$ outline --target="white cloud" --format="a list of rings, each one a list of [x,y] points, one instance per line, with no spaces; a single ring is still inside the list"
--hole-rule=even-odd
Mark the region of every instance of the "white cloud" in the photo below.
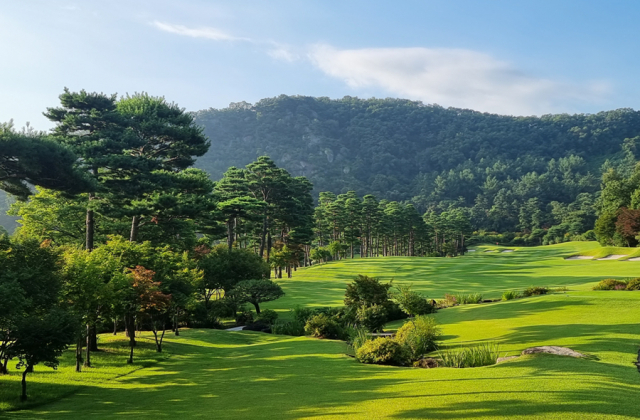
[[[531,76],[521,71],[511,64],[497,59],[487,54],[461,49],[395,48],[384,48],[341,50],[323,44],[311,49],[308,56],[312,63],[328,75],[341,80],[354,89],[379,88],[393,95],[430,103],[512,115],[527,115],[557,112],[570,112],[583,108],[584,103],[601,103],[607,99],[611,90],[607,83],[590,83],[580,85]]]
[[[210,27],[191,28],[181,25],[177,25],[156,21],[152,23],[156,28],[166,32],[196,38],[202,38],[217,41],[251,41],[250,39],[233,36],[218,29]]]

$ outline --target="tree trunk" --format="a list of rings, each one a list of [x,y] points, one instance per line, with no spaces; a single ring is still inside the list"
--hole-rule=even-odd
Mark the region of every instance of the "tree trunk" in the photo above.
[[[138,216],[132,216],[132,221],[130,233],[130,242],[135,242],[137,241],[140,222],[140,217]]]
[[[266,239],[267,231],[269,223],[268,221],[268,217],[265,213],[263,221],[263,225],[261,235],[260,245],[259,252],[260,257],[263,258],[264,256],[264,252],[266,243]]]
[[[177,307],[174,316],[174,332],[175,336],[179,336],[179,324],[178,320],[179,310]]]
[[[93,325],[90,329],[89,335],[90,341],[89,340],[91,350],[92,352],[96,352],[98,351],[97,340],[97,326]]]
[[[256,312],[259,316],[260,312],[260,308],[258,303],[253,303],[254,306],[256,310]]]
[[[32,372],[32,366],[28,365],[30,366],[27,366],[22,374],[21,388],[22,390],[21,397],[21,401],[23,401],[27,400],[27,392],[26,379],[27,373],[31,370]]]
[[[86,327],[86,344],[85,355],[84,366],[87,367],[91,367],[91,361],[90,357],[91,347],[91,328],[89,324],[87,324]]]
[[[7,357],[6,356],[2,362],[2,371],[5,373],[3,374],[8,374],[8,369],[7,367],[9,358]]]
[[[227,222],[227,239],[228,249],[231,250],[233,246],[234,236],[234,231],[232,222],[233,220],[231,217]]]
[[[267,263],[269,262],[272,245],[271,231],[269,230],[267,233],[267,257],[266,259]]]
[[[81,372],[82,368],[83,360],[82,356],[83,340],[79,339],[76,345],[76,351],[75,358],[76,356],[75,371],[77,372]]]
[[[117,317],[114,317],[114,324],[113,335],[117,335]]]

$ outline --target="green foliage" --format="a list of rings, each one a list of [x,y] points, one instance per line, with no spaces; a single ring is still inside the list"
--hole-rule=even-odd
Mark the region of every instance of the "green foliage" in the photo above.
[[[600,281],[597,285],[593,287],[593,290],[622,290],[627,289],[628,285],[626,281],[609,278],[610,279],[604,279]],[[635,282],[635,284],[639,282]],[[631,290],[633,289],[628,289]]]
[[[272,333],[275,334],[295,336],[301,336],[305,335],[305,326],[306,322],[302,322],[297,320],[277,320],[272,326]]]
[[[275,300],[281,297],[285,294],[281,287],[276,283],[268,279],[263,279],[259,280],[245,280],[238,282],[228,294],[241,303],[250,303],[254,306],[258,315],[261,313],[259,305],[261,303]]]
[[[243,308],[241,311],[236,314],[235,319],[237,325],[245,325],[253,322],[254,320],[254,316],[252,312]]]
[[[493,342],[462,348],[447,350],[442,351],[438,353],[439,365],[447,367],[460,368],[478,367],[496,364],[499,354],[499,346]]]
[[[479,293],[461,293],[457,294],[445,294],[445,301],[449,307],[456,304],[461,305],[472,304],[476,304],[481,303],[483,299],[483,295]]]
[[[420,359],[426,354],[437,349],[437,342],[441,335],[441,331],[437,324],[436,320],[432,317],[428,316],[418,316],[413,319],[405,323],[402,327],[398,329],[396,336],[396,341],[403,346],[405,346],[410,356],[410,360],[414,361]]]
[[[278,318],[278,314],[276,311],[269,309],[263,309],[258,316],[257,315],[256,321],[261,321],[269,325],[273,325],[277,320]]]
[[[502,300],[505,301],[516,299],[520,298],[522,295],[517,291],[504,291],[502,295]]]
[[[430,314],[435,310],[432,305],[428,302],[426,298],[419,293],[411,290],[411,286],[396,286],[397,292],[393,294],[393,297],[396,302],[404,312],[411,316]]]
[[[344,338],[345,332],[343,328],[337,320],[325,314],[319,314],[310,318],[306,323],[304,329],[306,334],[317,338],[332,339],[340,339]]]
[[[378,305],[383,306],[387,305],[389,301],[389,289],[392,287],[391,283],[382,284],[379,278],[362,275],[358,275],[353,281],[347,285],[344,302],[347,307],[353,307],[358,308],[364,306]]]
[[[386,308],[381,305],[374,305],[370,306],[362,306],[357,309],[355,319],[356,325],[363,327],[372,332],[380,332],[383,330],[384,326],[388,320],[388,314]]]
[[[409,363],[409,356],[405,347],[401,344],[392,338],[382,337],[366,341],[356,350],[356,359],[362,363],[369,364],[383,364],[403,366]]]
[[[527,288],[522,292],[522,296],[527,297],[538,295],[543,295],[548,293],[549,292],[549,288],[545,286],[531,286]]]
[[[348,343],[355,352],[366,342],[372,339],[371,334],[369,330],[363,327],[357,327],[348,329]]]
[[[635,291],[640,290],[640,278],[633,278],[628,281],[626,286],[626,290],[630,290],[632,291],[637,290]]]

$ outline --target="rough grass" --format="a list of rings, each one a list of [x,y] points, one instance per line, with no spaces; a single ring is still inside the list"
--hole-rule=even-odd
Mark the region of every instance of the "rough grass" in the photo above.
[[[48,403],[19,411],[0,413],[7,419],[71,419],[86,417],[94,420],[118,418],[145,419],[169,418],[264,419],[336,418],[395,419],[431,418],[518,419],[625,419],[640,418],[640,375],[632,363],[640,346],[640,293],[608,291],[592,292],[587,289],[604,277],[634,277],[640,266],[629,262],[564,261],[562,257],[594,248],[594,244],[578,243],[527,249],[508,254],[480,253],[446,260],[395,258],[340,262],[298,271],[292,280],[284,281],[289,301],[273,303],[269,306],[289,308],[292,302],[314,305],[340,304],[346,283],[354,273],[375,274],[413,284],[435,298],[456,289],[498,297],[505,291],[531,286],[570,286],[570,291],[501,302],[461,306],[440,310],[435,316],[442,329],[442,345],[446,348],[464,347],[489,342],[499,344],[501,355],[519,355],[524,348],[545,345],[566,346],[589,356],[583,359],[546,355],[529,355],[492,366],[463,369],[443,368],[427,369],[364,365],[345,355],[350,351],[344,342],[243,332],[204,330],[184,330],[179,337],[168,335],[162,356],[153,352],[149,335],[142,338],[139,363],[131,367],[125,365],[125,337],[101,336],[101,341],[111,352],[94,357],[95,368],[80,374],[72,373],[70,353],[58,373],[38,367],[30,382],[31,397],[38,387]],[[16,372],[8,378],[0,376],[0,404],[17,404],[20,383]],[[388,327],[400,327],[400,320]]]
[[[594,259],[607,257],[609,255],[625,255],[625,257],[621,257],[620,260],[629,258],[640,255],[640,248],[626,247],[600,247],[585,251],[575,254],[577,256],[590,256],[594,257]]]

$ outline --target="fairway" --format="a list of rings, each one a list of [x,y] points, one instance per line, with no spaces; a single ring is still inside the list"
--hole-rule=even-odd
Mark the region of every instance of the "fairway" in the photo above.
[[[640,262],[622,261],[564,260],[570,256],[600,249],[596,242],[571,242],[562,244],[530,248],[483,246],[469,247],[477,251],[455,258],[436,258],[398,257],[350,259],[299,269],[291,279],[278,279],[286,293],[285,297],[263,306],[285,312],[296,305],[311,306],[331,306],[342,305],[346,285],[358,274],[380,277],[384,281],[392,281],[397,284],[412,284],[416,290],[433,299],[442,298],[445,293],[470,292],[481,292],[486,300],[500,298],[503,292],[509,290],[521,290],[530,286],[568,287],[572,290],[590,290],[595,283],[606,277],[640,277]],[[511,249],[515,252],[483,252],[489,250],[500,250]]]
[[[497,342],[503,355],[518,355],[525,348],[542,345],[567,346],[588,356],[583,359],[546,355],[524,356],[493,366],[463,369],[442,368],[427,369],[364,365],[349,357],[350,350],[344,342],[256,333],[209,330],[184,330],[180,336],[167,335],[164,354],[156,356],[151,349],[151,336],[143,332],[138,370],[121,371],[114,365],[125,360],[126,342],[123,336],[102,335],[101,342],[109,351],[94,360],[97,367],[80,374],[71,373],[69,353],[58,374],[39,365],[30,379],[33,392],[60,393],[59,401],[4,414],[7,419],[69,419],[88,416],[93,419],[217,418],[222,419],[377,418],[406,419],[430,418],[519,419],[625,419],[640,418],[640,375],[633,363],[640,345],[640,293],[620,291],[589,291],[593,283],[605,277],[629,277],[640,272],[640,262],[564,260],[564,257],[596,248],[595,243],[572,243],[538,248],[515,248],[513,253],[477,252],[463,257],[446,259],[382,258],[337,262],[300,270],[284,282],[287,297],[264,306],[285,310],[294,305],[340,305],[346,283],[356,274],[378,275],[384,279],[414,284],[416,288],[435,298],[454,291],[482,292],[488,297],[499,297],[503,291],[535,285],[567,286],[569,291],[502,302],[461,306],[440,310],[435,316],[443,329],[443,347],[482,342]],[[2,379],[0,396],[6,397],[8,387],[18,392],[18,377],[15,373],[10,380]],[[399,327],[401,320],[388,325],[388,330]]]

